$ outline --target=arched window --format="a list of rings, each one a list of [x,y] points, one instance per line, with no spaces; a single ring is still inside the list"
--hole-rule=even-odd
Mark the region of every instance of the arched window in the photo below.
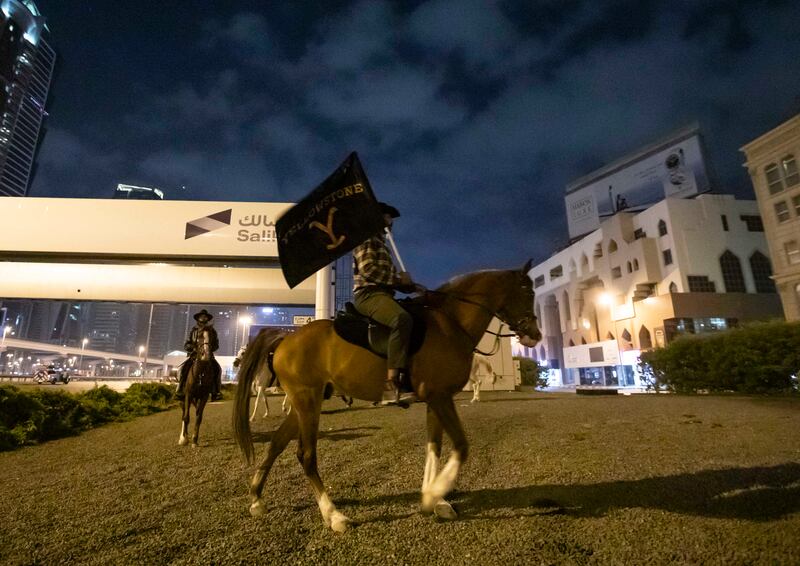
[[[634,271],[638,271],[639,269],[639,264],[638,259],[634,258],[633,261],[633,269]]]
[[[606,340],[613,340],[615,339],[614,335],[610,332],[608,332],[606,336]]]
[[[571,318],[571,311],[570,306],[569,295],[565,289],[562,296],[562,300],[564,307],[565,320],[570,322]]]
[[[582,345],[586,345],[587,343],[586,339],[583,337],[581,337],[581,343]]]
[[[669,292],[672,293],[676,293],[678,292],[678,288],[676,283],[674,281],[670,283],[669,288]]]
[[[582,268],[584,267],[588,267],[588,258],[586,254],[584,252],[581,257],[581,264]]]
[[[573,340],[571,338],[569,341],[569,346],[571,347],[575,346],[575,344]]]
[[[659,236],[663,236],[668,234],[666,222],[662,218],[658,223],[658,232]]]
[[[652,342],[650,332],[645,326],[641,326],[639,333],[639,342],[641,350],[652,348]]]
[[[627,273],[631,273],[632,271],[632,264],[629,260],[626,265],[627,269]]]
[[[609,254],[616,252],[618,250],[618,246],[615,240],[613,239],[612,239],[609,244],[608,249]]]
[[[742,293],[746,292],[744,277],[739,258],[728,249],[721,255],[719,260],[726,292],[730,293],[737,292]]]
[[[772,272],[770,261],[762,252],[756,251],[749,259],[751,270],[756,286],[757,293],[776,293],[774,282],[771,278]]]
[[[630,333],[627,329],[624,329],[621,336],[625,341],[630,342],[632,337]]]

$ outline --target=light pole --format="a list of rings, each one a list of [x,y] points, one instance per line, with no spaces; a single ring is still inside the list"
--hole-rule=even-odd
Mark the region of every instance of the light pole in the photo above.
[[[82,341],[82,345],[81,352],[79,360],[79,372],[82,373],[82,362],[85,349],[86,346],[88,342],[88,338],[83,338]]]
[[[246,347],[247,335],[249,330],[249,326],[252,322],[252,317],[248,315],[245,315],[238,318],[243,327],[243,333],[242,338],[241,347]],[[234,352],[234,356],[235,354],[238,352]]]
[[[139,355],[141,359],[140,364],[140,377],[144,378],[145,367],[144,362],[145,364],[144,354],[145,350],[145,346],[140,344],[139,349]]]

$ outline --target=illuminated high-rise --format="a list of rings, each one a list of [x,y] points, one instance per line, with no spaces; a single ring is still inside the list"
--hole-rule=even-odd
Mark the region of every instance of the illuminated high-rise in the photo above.
[[[49,44],[49,31],[42,16],[33,2],[29,0],[0,0],[0,196],[27,196],[35,168],[35,158],[42,134],[42,123],[46,114],[45,107],[52,78],[56,54]]]

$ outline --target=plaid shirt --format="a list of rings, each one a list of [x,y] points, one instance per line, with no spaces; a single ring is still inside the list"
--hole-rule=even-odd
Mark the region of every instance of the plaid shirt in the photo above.
[[[391,287],[397,283],[397,276],[395,267],[383,237],[376,236],[367,240],[353,250],[354,292],[371,285],[380,285]]]

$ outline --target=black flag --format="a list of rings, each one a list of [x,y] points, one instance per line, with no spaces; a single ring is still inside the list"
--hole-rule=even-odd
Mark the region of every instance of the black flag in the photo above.
[[[382,213],[358,158],[354,151],[336,170],[307,196],[281,216],[276,222],[276,231],[281,269],[291,289],[314,273],[370,238],[381,233],[385,226]]]

